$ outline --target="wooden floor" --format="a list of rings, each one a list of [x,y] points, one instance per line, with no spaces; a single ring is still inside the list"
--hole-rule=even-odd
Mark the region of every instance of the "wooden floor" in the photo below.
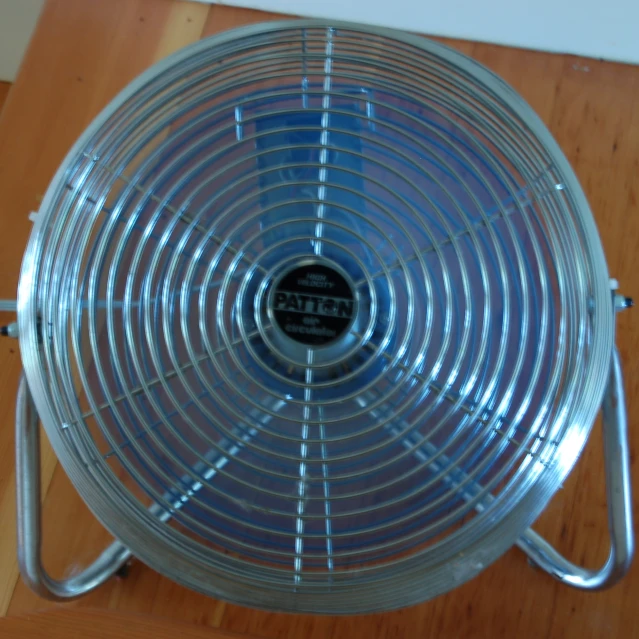
[[[15,616],[4,617],[0,619],[0,636],[4,639],[95,639],[258,639],[249,635],[232,633],[207,626],[175,621],[164,617],[126,613],[120,611],[85,608],[60,607],[59,608]]]
[[[259,12],[168,0],[49,0],[0,121],[0,297],[14,298],[21,257],[30,229],[27,214],[36,209],[50,179],[72,142],[116,92],[148,66],[183,45],[234,26],[274,18]],[[639,637],[639,561],[620,585],[602,594],[581,593],[559,585],[546,575],[530,568],[521,554],[514,549],[475,580],[437,600],[394,613],[352,618],[329,618],[262,613],[208,599],[177,586],[136,562],[127,580],[113,580],[97,592],[71,605],[150,614],[270,638],[355,638],[401,637],[418,638],[611,637]],[[530,102],[550,128],[571,161],[590,199],[605,247],[611,273],[621,281],[624,293],[639,299],[639,67],[463,42],[448,42],[501,74]],[[572,558],[593,567],[604,561],[607,550],[606,514],[600,433],[597,428],[579,465],[535,527]],[[52,606],[29,592],[19,579],[15,554],[13,433],[14,400],[20,367],[17,343],[0,340],[0,539],[0,614],[16,614]],[[87,511],[45,446],[43,476],[46,564],[52,573],[68,575],[92,557],[108,538]],[[639,440],[639,311],[629,311],[618,317],[618,341],[625,369],[630,416],[633,463]],[[635,496],[639,496],[639,470],[634,463]]]
[[[4,105],[8,97],[9,91],[11,87],[11,83],[2,81],[0,81],[0,116]]]

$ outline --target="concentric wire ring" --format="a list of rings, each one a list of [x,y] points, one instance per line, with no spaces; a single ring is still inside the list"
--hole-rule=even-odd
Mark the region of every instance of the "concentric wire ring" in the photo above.
[[[72,149],[46,194],[26,253],[20,285],[19,320],[24,367],[34,399],[57,454],[79,492],[107,528],[154,568],[195,589],[236,602],[268,608],[322,612],[357,612],[402,606],[439,594],[468,579],[505,551],[541,511],[577,459],[601,399],[612,346],[612,318],[605,261],[590,212],[572,170],[543,125],[512,90],[472,60],[422,38],[349,24],[299,21],[255,26],[204,40],[151,69],[114,100]]]

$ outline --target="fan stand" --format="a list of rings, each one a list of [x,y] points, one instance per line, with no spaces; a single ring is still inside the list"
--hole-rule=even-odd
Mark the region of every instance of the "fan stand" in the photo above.
[[[634,543],[628,438],[622,374],[619,355],[615,348],[612,355],[609,378],[602,405],[604,452],[604,470],[607,490],[608,520],[610,547],[608,558],[601,568],[594,570],[576,565],[562,555],[540,535],[530,528],[517,540],[516,545],[528,556],[530,564],[544,570],[562,583],[584,590],[598,590],[610,587],[619,581],[628,570],[633,555]],[[68,601],[82,596],[97,588],[114,575],[126,576],[128,563],[133,554],[118,540],[109,545],[94,562],[74,577],[58,580],[51,577],[42,565],[41,550],[40,436],[38,415],[23,374],[20,381],[17,397],[16,418],[16,467],[18,559],[22,578],[35,593],[46,599],[57,601]],[[614,309],[619,311],[632,306],[632,300],[616,293],[617,283],[611,279]],[[16,311],[15,301],[0,301],[0,311]],[[17,338],[17,325],[11,324],[0,331],[5,335]],[[156,505],[150,508],[161,519],[168,520],[171,515]]]

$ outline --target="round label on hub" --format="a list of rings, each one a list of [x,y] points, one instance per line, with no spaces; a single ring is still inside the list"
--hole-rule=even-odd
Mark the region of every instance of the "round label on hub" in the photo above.
[[[345,277],[335,269],[323,264],[311,264],[296,267],[283,275],[276,283],[269,297],[269,304],[275,324],[283,333],[296,342],[312,346],[322,346],[333,342],[347,332],[351,325],[356,312],[356,302],[353,290]]]

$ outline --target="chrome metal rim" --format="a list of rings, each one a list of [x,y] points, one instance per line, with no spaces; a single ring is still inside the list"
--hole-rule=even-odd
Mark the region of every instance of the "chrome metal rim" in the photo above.
[[[148,70],[109,105],[71,150],[45,196],[23,261],[18,308],[22,357],[31,392],[55,452],[81,495],[102,523],[150,566],[191,588],[240,603],[273,609],[341,613],[395,608],[429,598],[465,582],[505,551],[542,510],[578,457],[601,400],[612,350],[613,320],[605,259],[587,202],[567,161],[535,114],[505,83],[470,59],[421,37],[351,24],[298,20],[243,28],[197,43]],[[296,339],[273,332],[273,285],[311,260],[315,271],[297,276],[300,288],[281,300]],[[353,298],[312,293],[322,278],[354,288]]]

